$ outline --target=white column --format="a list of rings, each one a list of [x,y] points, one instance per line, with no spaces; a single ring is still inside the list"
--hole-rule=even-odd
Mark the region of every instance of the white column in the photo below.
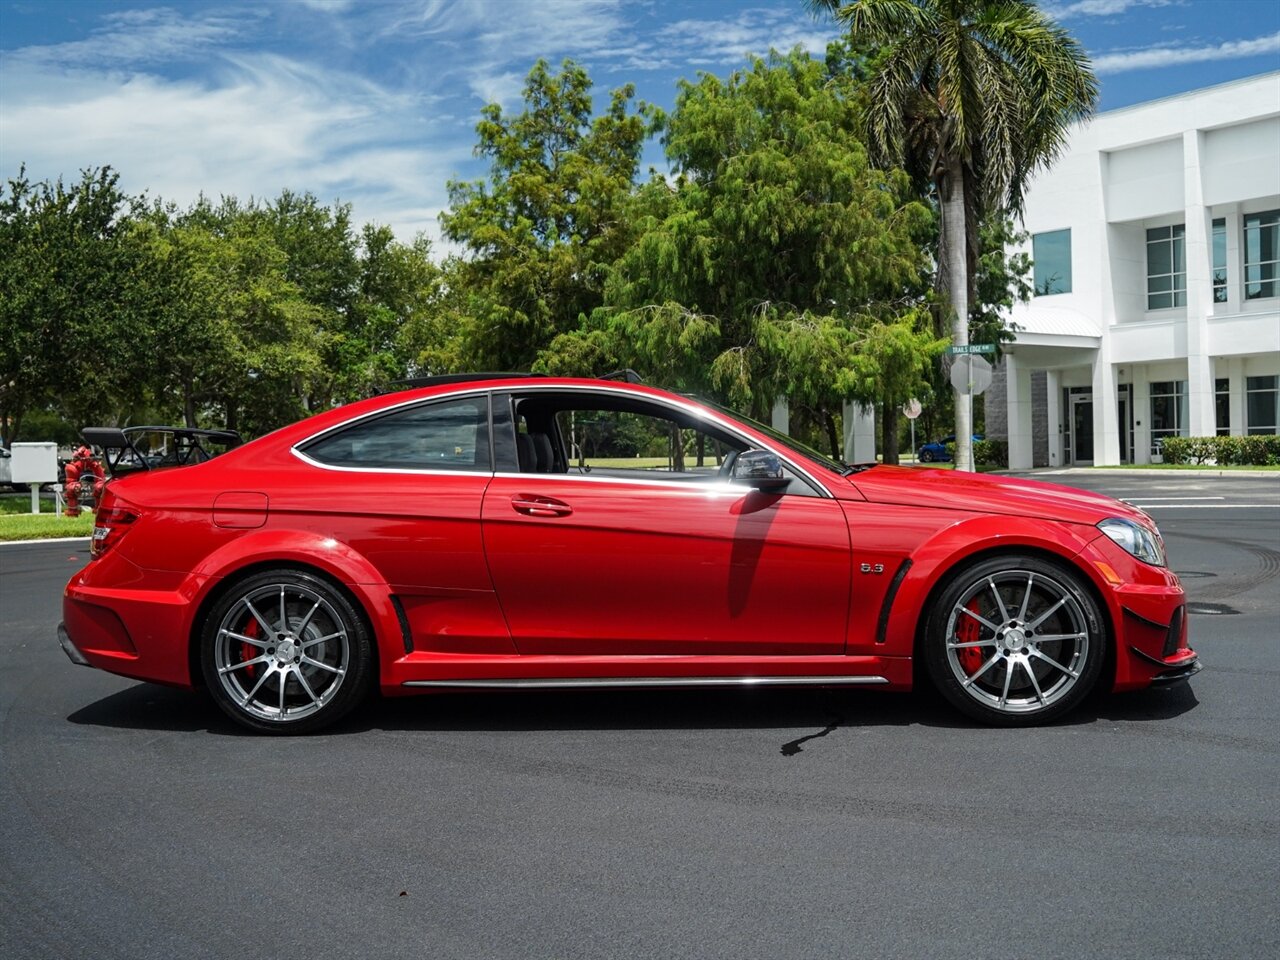
[[[874,463],[876,458],[875,443],[875,407],[867,407],[847,402],[844,406],[844,459],[850,463]]]
[[[1134,430],[1132,462],[1136,465],[1150,463],[1150,398],[1148,373],[1146,364],[1134,364],[1132,368],[1131,389],[1131,401],[1133,405]]]
[[[1047,405],[1048,463],[1050,467],[1062,467],[1062,422],[1060,373],[1055,370],[1049,370],[1046,376]]]
[[[1093,464],[1111,466],[1120,464],[1119,430],[1115,371],[1110,361],[1109,341],[1104,338],[1095,356],[1092,371],[1092,410],[1094,437]]]
[[[1004,358],[1006,369],[1006,395],[1008,414],[1008,448],[1010,469],[1031,469],[1033,465],[1033,441],[1031,375],[1030,368],[1020,364],[1014,351],[1005,351]]]
[[[1200,130],[1185,131],[1183,138],[1185,214],[1185,245],[1187,296],[1186,318],[1187,342],[1189,436],[1212,436],[1215,430],[1213,378],[1208,334],[1207,317],[1212,312],[1211,239],[1211,215],[1204,204],[1200,159],[1203,135]]]
[[[773,405],[771,415],[771,426],[780,432],[785,434],[789,434],[789,401],[784,397],[776,399]]]

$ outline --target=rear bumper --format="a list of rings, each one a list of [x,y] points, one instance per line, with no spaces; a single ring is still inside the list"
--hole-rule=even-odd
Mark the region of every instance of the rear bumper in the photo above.
[[[121,588],[86,584],[86,570],[73,575],[64,592],[61,623],[58,629],[59,644],[73,662],[131,678],[185,687],[192,685],[187,638],[193,600],[192,590],[199,582],[185,584],[176,589],[142,589],[133,585]]]
[[[65,624],[59,623],[57,630],[58,641],[62,650],[74,664],[84,666],[92,666],[75,645],[66,629]]]

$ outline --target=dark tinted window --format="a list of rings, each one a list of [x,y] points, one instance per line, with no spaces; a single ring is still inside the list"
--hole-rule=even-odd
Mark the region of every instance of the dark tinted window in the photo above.
[[[486,395],[414,406],[379,417],[365,420],[314,441],[303,448],[309,457],[327,464],[349,467],[478,471],[488,471],[490,467],[487,415],[488,401]]]

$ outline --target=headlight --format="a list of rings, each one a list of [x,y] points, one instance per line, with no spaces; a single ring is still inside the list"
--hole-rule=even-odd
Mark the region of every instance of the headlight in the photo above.
[[[1097,523],[1098,528],[1126,551],[1141,560],[1152,565],[1163,567],[1167,564],[1163,543],[1156,531],[1133,521],[1121,518],[1109,518]]]

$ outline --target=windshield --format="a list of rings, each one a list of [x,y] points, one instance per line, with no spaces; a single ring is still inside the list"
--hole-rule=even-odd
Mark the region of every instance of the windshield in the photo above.
[[[848,472],[848,466],[806,445],[766,424],[762,423],[715,402],[699,397],[698,402],[713,409],[731,419],[764,434],[776,443],[833,472],[843,476]]]

